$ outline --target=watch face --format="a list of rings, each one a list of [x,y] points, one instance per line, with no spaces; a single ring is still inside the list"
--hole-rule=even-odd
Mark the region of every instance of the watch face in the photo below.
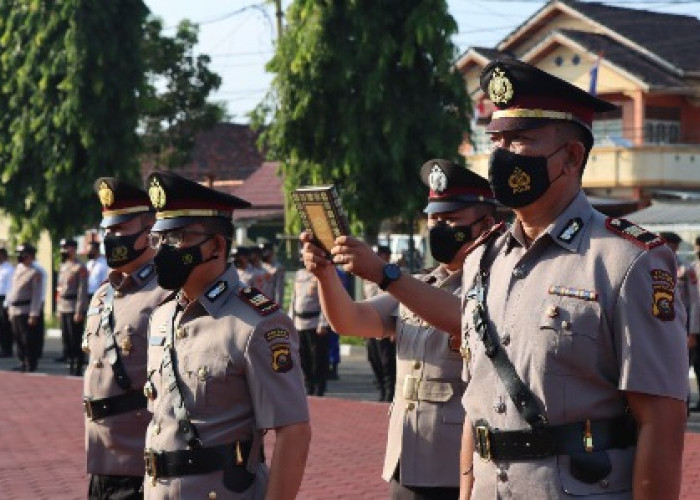
[[[390,264],[385,267],[385,274],[389,279],[394,280],[399,278],[401,274],[401,271],[399,267],[395,264]]]

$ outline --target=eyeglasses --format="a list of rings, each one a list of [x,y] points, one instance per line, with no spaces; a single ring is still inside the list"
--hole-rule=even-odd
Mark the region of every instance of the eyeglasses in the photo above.
[[[148,242],[151,248],[158,249],[163,244],[175,247],[181,247],[187,240],[189,235],[198,236],[196,235],[203,236],[212,237],[215,235],[206,232],[189,230],[175,230],[177,231],[161,232],[156,232],[148,234]]]

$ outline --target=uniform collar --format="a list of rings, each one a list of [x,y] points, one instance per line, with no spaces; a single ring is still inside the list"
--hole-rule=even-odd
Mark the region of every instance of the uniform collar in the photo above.
[[[110,283],[115,289],[123,292],[129,289],[133,289],[138,290],[156,276],[155,267],[153,261],[149,261],[130,275],[125,275],[121,272],[112,270],[108,275],[108,279]]]
[[[581,243],[585,225],[589,223],[594,211],[584,192],[581,189],[578,194],[569,205],[546,230],[554,242],[573,253],[578,251]]]
[[[558,245],[572,252],[578,251],[582,240],[581,235],[583,234],[585,225],[591,220],[594,210],[582,189],[567,207],[548,227],[540,237],[546,234]],[[507,235],[506,248],[507,253],[515,246],[526,247],[526,240],[520,221],[516,220]]]
[[[242,285],[239,279],[238,272],[234,266],[230,265],[220,276],[209,285],[198,299],[202,306],[210,316],[215,316],[223,304],[227,302],[227,297],[232,293],[236,292]]]

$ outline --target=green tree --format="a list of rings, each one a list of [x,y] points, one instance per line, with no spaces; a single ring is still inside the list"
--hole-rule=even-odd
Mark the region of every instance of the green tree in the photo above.
[[[381,220],[399,215],[410,220],[425,201],[425,188],[418,179],[418,166],[431,157],[457,157],[458,146],[468,131],[467,109],[468,103],[462,78],[452,67],[457,52],[450,38],[458,29],[443,0],[294,0],[287,13],[288,24],[267,67],[274,75],[272,90],[252,115],[254,126],[264,126],[262,141],[272,158],[281,161],[287,192],[303,184],[335,183],[341,187],[344,204],[355,230],[362,230],[370,240],[375,239]],[[298,219],[291,217],[293,210],[288,210],[287,230],[295,233],[299,228]]]
[[[151,166],[171,168],[183,165],[188,161],[198,132],[209,129],[224,118],[225,110],[221,105],[207,100],[210,93],[220,87],[221,77],[209,69],[210,58],[207,54],[194,55],[194,48],[198,41],[198,27],[186,20],[180,22],[174,37],[163,36],[162,20],[153,17],[146,23],[143,50],[147,82],[140,96],[140,128],[142,133],[144,161]]]
[[[136,95],[144,80],[140,49],[143,23],[148,11],[141,0],[125,0],[95,3],[89,0],[65,0],[61,2],[32,0],[0,3],[0,105],[3,111],[0,117],[0,199],[5,210],[13,218],[13,232],[16,237],[35,239],[42,227],[48,228],[53,239],[78,232],[87,223],[94,222],[98,215],[92,196],[92,180],[101,175],[118,173],[122,176],[136,178],[138,174],[136,155],[138,140],[136,134],[137,112]]]

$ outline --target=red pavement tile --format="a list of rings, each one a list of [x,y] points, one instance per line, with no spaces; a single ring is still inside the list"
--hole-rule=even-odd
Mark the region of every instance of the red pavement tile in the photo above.
[[[84,453],[82,409],[80,404],[82,380],[74,378],[1,372],[0,380],[0,498],[4,500],[50,499],[54,500],[85,499],[87,488]],[[388,420],[388,404],[325,398],[310,398],[313,435],[307,468],[299,495],[300,499],[316,500],[336,498],[351,499],[387,499],[388,485],[380,479]],[[700,434],[690,434],[686,435],[681,499],[700,499]],[[274,437],[270,436],[265,442],[269,458]]]

